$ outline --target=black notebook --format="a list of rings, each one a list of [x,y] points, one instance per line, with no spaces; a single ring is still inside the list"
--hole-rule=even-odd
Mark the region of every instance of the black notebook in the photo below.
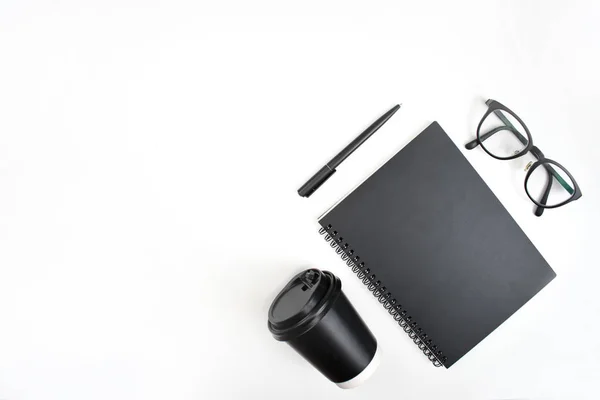
[[[521,307],[556,276],[554,272],[489,188],[438,124],[434,122],[358,187],[320,218],[321,232],[357,275],[400,325],[435,365],[449,367],[468,352]]]

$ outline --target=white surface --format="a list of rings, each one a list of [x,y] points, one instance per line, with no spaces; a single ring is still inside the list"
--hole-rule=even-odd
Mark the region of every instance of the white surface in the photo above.
[[[351,389],[356,388],[363,384],[373,375],[379,366],[381,357],[379,348],[377,348],[374,355],[372,359],[362,372],[353,378],[347,381],[336,383],[336,385],[343,389]]]
[[[286,398],[521,399],[596,398],[600,371],[598,266],[600,106],[600,4],[596,1],[445,1],[441,2],[315,1],[68,1],[52,2],[3,0],[0,11],[0,399],[205,399]],[[559,278],[450,370],[435,369],[316,233],[315,217],[432,122],[437,119],[557,272]],[[282,284],[301,269],[311,266],[331,270],[342,278],[345,291],[378,338],[383,361],[372,379],[348,393],[335,387],[285,345],[272,340],[266,326],[267,306]],[[580,201],[537,218],[522,188],[526,159],[500,163],[478,150],[468,152],[461,146],[472,138],[489,96],[514,109],[527,123],[539,148],[573,172],[585,195]],[[340,168],[335,176],[309,200],[298,197],[296,189],[350,139],[396,102],[403,102],[402,110]]]

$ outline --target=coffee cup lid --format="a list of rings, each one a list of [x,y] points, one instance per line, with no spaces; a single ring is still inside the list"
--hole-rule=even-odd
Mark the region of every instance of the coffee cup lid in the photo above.
[[[295,276],[275,298],[269,310],[268,317],[268,327],[275,339],[285,341],[305,333],[317,324],[329,310],[341,292],[341,280],[329,272],[316,269],[309,269]]]

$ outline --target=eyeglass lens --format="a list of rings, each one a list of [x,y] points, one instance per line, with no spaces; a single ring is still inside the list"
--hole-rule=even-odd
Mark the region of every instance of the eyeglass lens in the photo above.
[[[507,158],[523,152],[529,143],[528,137],[525,129],[519,121],[511,114],[507,112],[499,110],[495,110],[484,119],[478,132],[478,136],[484,148],[493,155],[500,158]]]
[[[532,198],[545,205],[550,206],[555,206],[569,200],[574,194],[574,185],[571,179],[565,171],[556,164],[544,162],[533,171],[526,182],[526,189]]]

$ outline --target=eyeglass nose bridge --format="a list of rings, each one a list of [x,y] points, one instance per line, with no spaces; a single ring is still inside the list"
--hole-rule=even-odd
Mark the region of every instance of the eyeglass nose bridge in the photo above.
[[[530,152],[539,160],[541,160],[545,158],[543,153],[538,147],[534,146],[531,147]]]

